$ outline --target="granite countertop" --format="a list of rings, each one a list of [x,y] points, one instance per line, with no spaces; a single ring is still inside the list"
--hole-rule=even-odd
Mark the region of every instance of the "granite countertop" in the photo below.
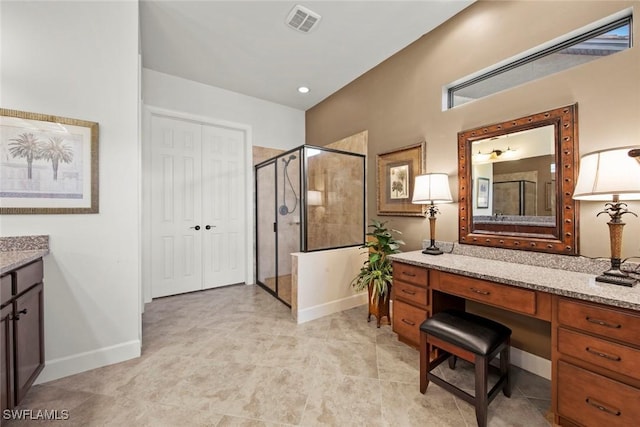
[[[49,253],[49,249],[38,249],[36,250],[20,250],[0,252],[0,274],[3,274],[25,265],[46,255]]]
[[[49,237],[45,235],[38,235],[34,236],[26,236],[0,237],[0,275],[13,270],[49,254]]]
[[[585,273],[483,258],[446,253],[441,255],[435,256],[423,254],[419,250],[391,255],[390,259],[414,265],[519,287],[532,289],[559,295],[640,311],[640,285],[631,288],[622,286],[596,282],[594,274]]]

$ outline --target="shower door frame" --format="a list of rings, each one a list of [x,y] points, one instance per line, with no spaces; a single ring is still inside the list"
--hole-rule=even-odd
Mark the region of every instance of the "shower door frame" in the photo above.
[[[304,145],[282,153],[272,158],[259,163],[254,166],[254,180],[255,198],[254,205],[255,213],[254,217],[255,225],[255,275],[257,284],[284,304],[290,308],[292,304],[285,301],[279,296],[279,240],[278,191],[277,191],[279,183],[278,174],[278,160],[296,153],[300,156],[300,172],[298,177],[300,193],[298,202],[300,210],[299,244],[298,251],[302,251],[302,245],[304,233],[304,227],[306,212],[306,199],[303,195],[306,190],[306,180],[303,179],[306,169],[306,156],[304,156]],[[275,266],[275,291],[260,280],[259,226],[258,197],[258,176],[257,171],[264,167],[274,167],[274,216],[276,220],[273,226],[273,231],[275,242],[274,248]]]
[[[279,253],[278,224],[279,220],[278,211],[278,161],[296,152],[300,158],[299,186],[300,192],[299,198],[300,210],[299,244],[298,252],[313,252],[359,246],[363,245],[366,239],[367,226],[366,221],[366,155],[337,149],[304,144],[281,153],[276,156],[254,165],[254,206],[255,214],[254,218],[255,224],[255,283],[271,294],[284,304],[291,308],[291,305],[279,297]],[[364,177],[363,196],[362,243],[308,250],[307,231],[308,223],[307,219],[308,211],[307,197],[308,179],[307,173],[308,163],[307,149],[313,149],[361,158]],[[275,290],[273,290],[260,280],[259,225],[258,198],[258,175],[257,171],[264,167],[274,167],[274,213],[275,217],[274,230],[275,248],[274,252],[275,260]]]

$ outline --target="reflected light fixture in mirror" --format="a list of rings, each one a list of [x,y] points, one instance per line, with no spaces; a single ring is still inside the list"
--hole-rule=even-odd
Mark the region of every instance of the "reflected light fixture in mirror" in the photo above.
[[[435,237],[436,215],[439,211],[435,204],[452,202],[452,198],[449,185],[448,175],[443,173],[428,173],[430,174],[419,175],[415,177],[415,182],[412,203],[429,205],[428,207],[430,230],[430,246],[423,250],[423,254],[438,255],[443,253],[435,244]]]
[[[506,150],[497,149],[493,149],[490,153],[483,153],[479,151],[473,157],[474,162],[482,162],[496,160],[500,158],[505,158],[514,159],[516,151],[508,146]]]
[[[621,220],[623,215],[629,213],[637,217],[637,215],[627,209],[627,204],[621,201],[626,200],[640,200],[640,164],[628,154],[636,147],[627,147],[604,150],[587,154],[581,158],[579,176],[573,196],[574,200],[595,201],[606,201],[604,210],[598,213],[597,217],[606,212],[610,217],[609,225],[611,256],[611,268],[596,278],[596,281],[626,286],[632,286],[636,285],[636,280],[620,269],[621,263],[622,234],[625,223]]]

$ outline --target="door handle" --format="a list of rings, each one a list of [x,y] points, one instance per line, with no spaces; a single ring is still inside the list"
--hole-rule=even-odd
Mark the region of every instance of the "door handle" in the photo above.
[[[201,227],[198,225],[197,225],[193,227],[190,227],[190,229],[195,229],[196,231],[200,230]]]
[[[212,225],[206,225],[205,228],[207,230],[211,230],[209,229],[214,228],[216,227],[215,225],[211,226]]]

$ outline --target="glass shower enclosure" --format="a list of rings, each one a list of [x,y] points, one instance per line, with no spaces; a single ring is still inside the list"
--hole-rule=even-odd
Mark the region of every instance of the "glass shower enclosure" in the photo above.
[[[255,166],[255,183],[256,283],[291,307],[292,295],[292,253],[317,251],[363,245],[365,235],[365,155],[321,147],[304,145],[276,156]]]

